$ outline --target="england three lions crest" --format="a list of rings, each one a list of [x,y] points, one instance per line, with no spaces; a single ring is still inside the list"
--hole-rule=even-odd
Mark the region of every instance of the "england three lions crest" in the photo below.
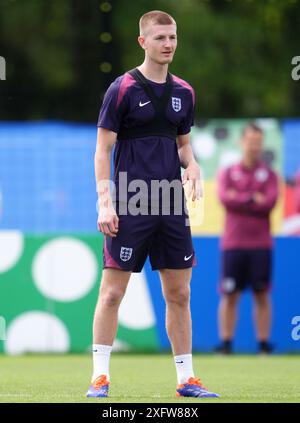
[[[173,97],[172,98],[172,107],[175,112],[179,112],[181,109],[181,98]]]
[[[132,248],[125,247],[121,247],[120,254],[120,259],[125,262],[126,261],[130,260],[130,259],[132,255]]]

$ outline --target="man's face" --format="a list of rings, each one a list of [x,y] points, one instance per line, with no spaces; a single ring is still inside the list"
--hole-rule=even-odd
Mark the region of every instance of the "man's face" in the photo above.
[[[263,136],[261,132],[251,129],[247,129],[244,134],[241,140],[243,155],[245,157],[249,158],[253,160],[258,160],[261,156],[263,148]]]
[[[139,42],[142,47],[145,51],[147,56],[155,62],[159,64],[168,64],[172,62],[173,58],[177,45],[176,24],[171,24],[169,25],[150,25],[146,28],[145,35],[138,38]]]

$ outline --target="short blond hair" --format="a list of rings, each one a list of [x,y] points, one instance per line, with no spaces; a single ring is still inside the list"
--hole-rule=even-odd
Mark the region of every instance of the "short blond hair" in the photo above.
[[[142,17],[141,16],[139,23],[140,35],[144,35],[146,29],[149,24],[156,25],[169,25],[173,24],[177,25],[175,20],[172,16],[165,12],[157,10],[156,10],[145,13]]]

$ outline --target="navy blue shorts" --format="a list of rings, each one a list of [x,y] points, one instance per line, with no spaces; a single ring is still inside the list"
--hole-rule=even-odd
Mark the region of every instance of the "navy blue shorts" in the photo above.
[[[182,269],[191,267],[196,264],[195,252],[193,247],[190,226],[186,224],[187,217],[185,213],[181,215],[139,215],[135,216],[129,215],[119,215],[119,230],[116,237],[105,236],[103,251],[103,268],[115,268],[127,271],[141,272],[148,255],[153,270],[168,268],[173,269]]]
[[[222,274],[220,284],[220,292],[224,294],[230,294],[239,291],[241,291],[249,287],[255,292],[265,291],[270,289],[272,260],[272,251],[269,249],[233,249],[231,250],[226,250],[222,252]]]

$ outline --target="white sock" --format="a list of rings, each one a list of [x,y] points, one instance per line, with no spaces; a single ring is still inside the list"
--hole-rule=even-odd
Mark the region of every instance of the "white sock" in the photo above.
[[[192,354],[186,354],[182,355],[174,356],[175,366],[176,366],[177,378],[178,384],[182,384],[187,382],[190,377],[194,377],[193,367],[192,362]]]
[[[109,373],[109,369],[110,355],[112,350],[112,346],[106,345],[97,344],[93,344],[92,348],[93,354],[93,368],[92,383],[98,376],[102,375],[106,375],[108,380],[109,380],[110,376]]]

